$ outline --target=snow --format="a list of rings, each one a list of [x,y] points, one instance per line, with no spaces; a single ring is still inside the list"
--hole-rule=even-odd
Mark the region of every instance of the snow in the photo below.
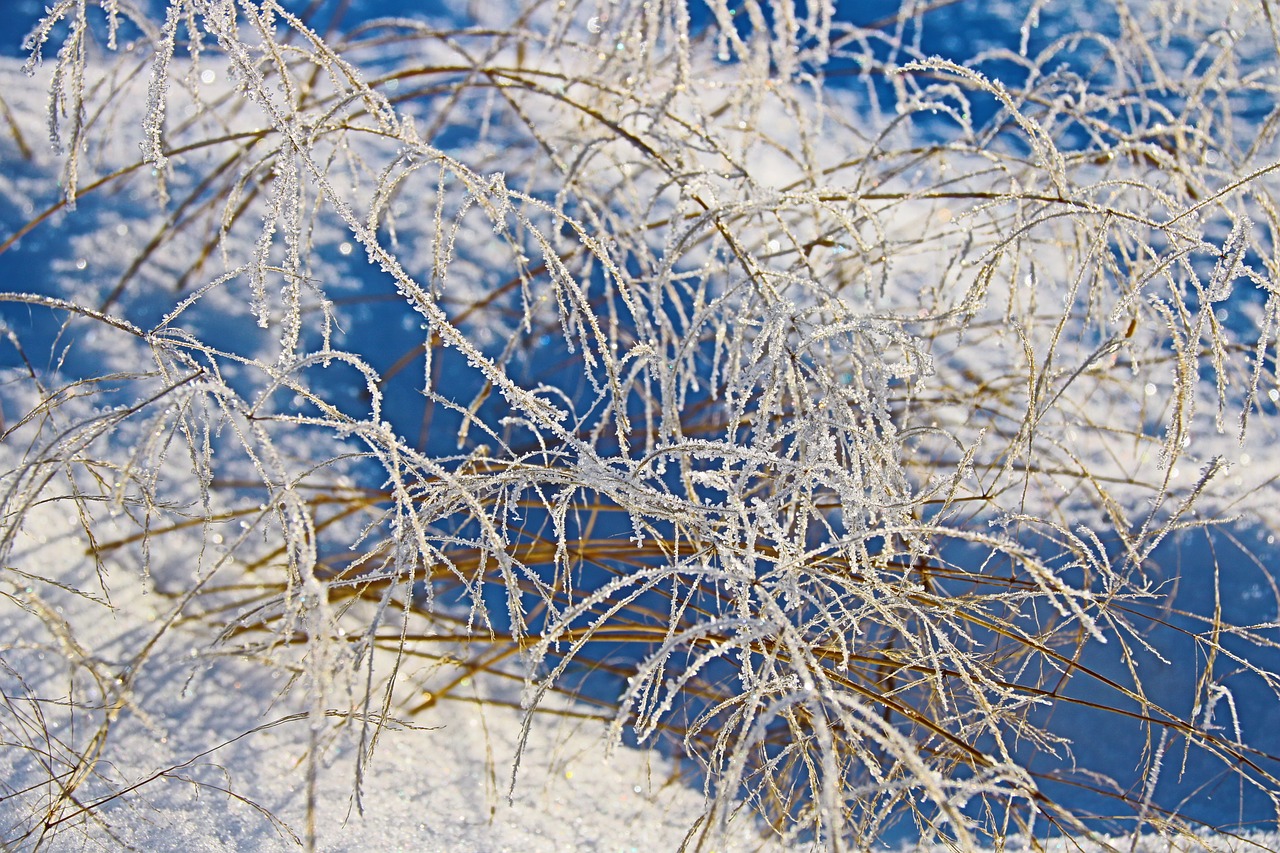
[[[830,784],[799,799],[829,829],[844,796],[897,796],[942,828],[979,802],[1013,803],[1038,821],[1028,755],[1126,797],[1148,835],[1005,842],[1003,849],[1276,849],[1276,835],[1158,836],[1164,807],[1218,825],[1273,826],[1276,683],[1275,490],[1275,288],[1264,256],[1270,171],[1253,174],[1250,214],[1232,206],[1230,147],[1142,136],[1113,163],[1066,145],[1075,96],[1065,88],[1015,104],[998,78],[1000,51],[964,67],[963,43],[894,44],[903,73],[865,88],[778,91],[768,53],[735,31],[721,64],[661,63],[652,43],[608,34],[599,15],[486,56],[532,81],[505,125],[493,91],[392,108],[362,83],[399,59],[365,47],[365,74],[318,49],[314,110],[290,114],[299,76],[275,86],[232,35],[199,59],[110,66],[96,55],[61,88],[63,159],[43,142],[53,48],[33,81],[0,59],[5,105],[0,224],[9,234],[46,208],[52,213],[5,250],[0,465],[0,843],[22,850],[775,850],[785,845],[733,797],[740,783],[772,793],[746,763],[779,720],[806,732],[797,778]],[[700,746],[730,794],[706,790],[693,762],[619,743],[618,707],[639,738],[694,729],[700,706],[721,700],[736,714]],[[1100,701],[1127,707],[1139,679],[1149,686],[1139,710],[1178,724],[1096,731],[1081,712],[1095,697],[1064,686],[1075,665],[1124,682]],[[565,650],[620,611],[622,628],[654,631],[625,683],[605,659],[573,671]],[[415,61],[447,67],[488,36],[419,36]],[[598,504],[614,509],[592,546],[623,573],[585,579],[571,540],[594,533]],[[613,694],[566,697],[525,672],[611,680]],[[1224,60],[1274,63],[1257,33],[1217,38]],[[1240,754],[1264,766],[1211,797],[1199,788]],[[1024,112],[986,149],[974,133],[999,105]],[[1022,727],[1019,709],[1058,700],[1051,734]],[[1175,33],[1117,55],[1199,51]],[[565,67],[591,86],[571,97],[542,85]],[[724,417],[686,432],[686,409],[722,402]],[[1027,663],[985,668],[1025,631]],[[213,192],[197,182],[224,161],[235,166]],[[979,596],[999,571],[1019,572],[1019,583]],[[900,115],[870,107],[898,86]],[[1071,195],[1080,232],[1053,206]],[[939,720],[913,729],[912,700]],[[521,26],[560,25],[547,8]],[[713,808],[733,818],[700,835]],[[1197,749],[1165,745],[1193,728]],[[1118,588],[1134,610],[1104,607]],[[552,614],[521,638],[523,618]],[[806,62],[832,48],[824,31]],[[163,146],[212,137],[179,154]]]
[[[605,723],[580,717],[588,708],[561,703],[564,717],[547,708],[523,752],[514,792],[509,784],[523,717],[519,709],[481,700],[442,701],[403,723],[388,725],[371,757],[358,770],[359,726],[337,724],[324,730],[313,795],[308,790],[309,709],[300,691],[281,691],[288,674],[276,665],[227,653],[197,631],[168,625],[175,604],[138,573],[111,571],[107,606],[79,527],[52,503],[31,512],[10,557],[12,565],[44,567],[44,580],[30,579],[26,602],[40,601],[57,614],[64,638],[76,637],[76,655],[109,666],[137,660],[123,705],[112,714],[67,707],[66,667],[44,664],[61,652],[47,622],[15,606],[13,577],[5,581],[4,743],[0,758],[5,793],[0,802],[0,833],[14,849],[190,851],[296,850],[308,831],[307,797],[315,796],[315,849],[330,851],[645,851],[677,849],[706,806],[701,793],[676,777],[672,763],[652,752],[623,748],[605,756]],[[42,844],[36,819],[57,797],[56,779],[75,770],[76,750],[109,718],[90,781],[73,802],[60,805]],[[183,562],[199,544],[171,535],[157,538],[151,558],[156,565]],[[14,742],[15,729],[37,725],[49,732],[43,756]],[[773,850],[742,820],[732,850]],[[88,592],[74,595],[53,583]]]
[[[126,850],[225,853],[296,850],[307,833],[309,713],[302,695],[280,691],[287,674],[268,663],[222,652],[201,634],[181,628],[162,630],[173,606],[137,573],[113,572],[106,606],[80,530],[55,504],[32,510],[10,558],[13,565],[45,566],[47,583],[31,582],[35,595],[58,614],[67,636],[93,642],[76,653],[102,662],[143,661],[131,675],[128,702],[115,714],[91,772],[96,777],[74,803],[63,803],[42,843],[31,817],[56,799],[56,785],[44,777],[73,772],[74,745],[89,737],[104,715],[65,706],[67,672],[62,666],[26,667],[20,687],[14,670],[41,648],[56,656],[47,622],[13,607],[13,581],[7,578],[2,626],[6,661],[0,777],[7,781],[0,807],[0,829],[11,848],[56,851]],[[388,726],[370,760],[357,770],[358,727],[338,725],[326,731],[313,794],[315,849],[325,851],[422,851],[426,853],[555,853],[568,850],[631,853],[676,850],[691,836],[707,802],[695,787],[676,776],[673,763],[651,751],[623,748],[605,755],[606,724],[572,715],[590,710],[565,702],[543,715],[522,755],[513,792],[509,779],[524,714],[511,706],[462,700],[439,703],[408,721]],[[1091,853],[1120,847],[1133,853],[1280,850],[1280,834],[1207,835],[1199,846],[1177,837],[1039,839],[1035,847],[1009,838],[1005,852]],[[724,851],[784,851],[744,817],[733,824]],[[33,724],[38,710],[48,734],[47,754],[36,756],[11,740],[15,727]],[[197,544],[172,535],[157,538],[152,559],[157,565],[184,560]],[[95,593],[72,595],[52,583]]]

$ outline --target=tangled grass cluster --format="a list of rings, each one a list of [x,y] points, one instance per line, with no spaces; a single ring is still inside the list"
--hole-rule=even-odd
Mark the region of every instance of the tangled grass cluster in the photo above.
[[[95,799],[83,795],[144,659],[104,661],[42,602],[57,579],[13,556],[22,524],[51,502],[78,518],[105,594],[116,572],[142,572],[168,602],[161,630],[196,630],[212,648],[286,667],[311,704],[314,755],[331,725],[360,728],[366,766],[388,720],[426,715],[468,680],[526,709],[526,733],[553,692],[610,721],[614,744],[659,745],[695,768],[710,805],[688,845],[710,844],[744,805],[778,838],[844,850],[905,830],[962,850],[1018,834],[1197,830],[1200,780],[1229,777],[1243,822],[1275,821],[1280,767],[1237,695],[1276,696],[1275,480],[1277,285],[1278,25],[1270,2],[1102,4],[1087,21],[1065,0],[1008,5],[904,2],[883,17],[797,0],[533,0],[460,18],[343,20],[348,4],[275,0],[166,0],[162,13],[122,0],[57,0],[34,25],[25,47],[49,91],[49,131],[61,154],[59,196],[13,227],[0,255],[37,242],[65,265],[37,287],[7,287],[3,504],[4,606],[54,637],[69,694],[54,707],[31,688],[26,645],[3,646],[5,748],[47,755],[45,714],[77,720],[81,737],[41,766],[54,785],[6,786],[10,845],[42,844]],[[1080,728],[1113,732],[1129,773],[1092,765]],[[36,173],[36,148],[5,106],[5,161]],[[201,546],[177,567],[150,559],[153,542],[197,529]],[[961,25],[977,12],[1012,36]],[[1182,659],[1175,691],[1150,687]]]

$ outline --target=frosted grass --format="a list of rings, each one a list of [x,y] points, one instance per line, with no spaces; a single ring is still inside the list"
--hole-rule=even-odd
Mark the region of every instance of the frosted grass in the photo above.
[[[633,768],[630,746],[659,746],[672,761],[640,787],[679,799],[672,846],[800,845],[844,849],[911,836],[960,850],[1031,834],[1196,840],[1199,829],[1274,823],[1278,769],[1263,710],[1276,699],[1274,435],[1277,398],[1272,121],[1277,44],[1267,7],[1099,8],[1088,21],[1046,4],[1007,10],[1020,43],[980,47],[931,40],[951,12],[909,5],[872,28],[780,0],[766,5],[528,4],[479,28],[392,19],[321,31],[282,4],[174,3],[157,19],[120,4],[55,3],[30,39],[40,83],[6,86],[5,194],[16,211],[1,249],[33,284],[9,289],[3,540],[15,626],[38,640],[5,651],[15,775],[4,800],[14,846],[128,840],[153,784],[226,796],[265,839],[312,848],[412,773],[382,756],[434,736],[405,726],[493,724],[485,802],[555,787],[535,748],[585,715],[602,751]],[[161,731],[142,684],[175,682],[205,702],[213,671],[181,666],[171,642],[251,683],[244,743],[281,738],[262,721],[289,718],[297,784],[288,803],[229,772],[188,773],[224,732],[181,746],[161,776],[122,770],[141,730]],[[87,559],[50,573],[24,538],[48,506],[62,508]],[[134,643],[96,633],[89,612],[118,612],[124,635],[152,600]],[[1232,806],[1210,811],[1201,784],[1229,776]],[[1080,738],[1089,728],[1117,731],[1123,759]]]

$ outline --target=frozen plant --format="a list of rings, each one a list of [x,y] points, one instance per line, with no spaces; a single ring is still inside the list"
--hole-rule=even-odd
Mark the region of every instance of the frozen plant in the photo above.
[[[345,4],[168,0],[162,14],[115,0],[59,0],[30,31],[28,69],[47,85],[49,134],[61,153],[58,197],[14,227],[3,253],[62,219],[66,267],[33,292],[2,292],[15,359],[5,378],[4,544],[41,504],[62,501],[80,520],[106,595],[113,573],[144,570],[173,602],[169,625],[196,626],[209,645],[288,667],[311,704],[313,764],[334,725],[361,731],[361,773],[390,720],[418,715],[482,675],[494,701],[521,701],[529,731],[555,691],[587,701],[612,723],[613,744],[658,745],[687,760],[709,796],[689,849],[710,848],[743,806],[782,841],[849,850],[904,831],[960,850],[1022,834],[1188,833],[1205,821],[1199,785],[1227,775],[1241,824],[1277,820],[1280,764],[1238,695],[1277,696],[1276,589],[1267,534],[1276,528],[1276,242],[1277,29],[1269,3],[1112,3],[1083,19],[1069,2],[903,4],[880,19],[826,2],[685,0],[496,3],[469,19],[382,18],[344,25]],[[78,669],[64,712],[93,721],[82,755],[104,748],[137,661],[116,672],[39,607],[39,567],[17,565],[33,586],[10,585],[7,604],[37,615]],[[81,809],[93,758],[78,759],[6,843],[33,844]],[[179,568],[147,559],[153,538],[198,526],[210,547]],[[979,7],[992,41],[960,47],[943,37]],[[1118,764],[1080,743],[1082,727],[1116,732]],[[4,157],[17,163],[30,143],[14,121]],[[5,671],[21,682],[24,656],[5,654]],[[98,265],[91,280],[70,271],[77,256]],[[19,322],[36,308],[57,327]]]

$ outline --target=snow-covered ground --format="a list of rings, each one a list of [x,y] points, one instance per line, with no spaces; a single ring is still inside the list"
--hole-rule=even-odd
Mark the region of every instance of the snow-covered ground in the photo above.
[[[0,827],[13,850],[222,852],[296,850],[307,831],[309,716],[305,701],[296,691],[281,695],[282,672],[269,664],[216,652],[205,637],[181,630],[158,630],[171,606],[134,573],[112,573],[110,610],[100,602],[93,563],[84,553],[82,533],[65,513],[48,507],[32,512],[10,558],[14,566],[44,566],[49,585],[31,584],[81,644],[76,653],[110,662],[132,659],[151,643],[130,687],[130,703],[116,714],[85,792],[53,814],[56,823],[38,843],[40,808],[56,802],[59,790],[52,780],[28,790],[23,782],[74,771],[74,744],[82,743],[102,716],[84,708],[73,717],[58,702],[66,693],[66,667],[28,665],[46,649],[49,660],[64,654],[48,631],[49,621],[6,606],[1,624],[7,665],[0,776],[7,781],[0,805]],[[446,701],[385,732],[373,756],[357,777],[358,732],[351,727],[327,733],[314,789],[316,849],[327,851],[421,851],[427,853],[560,853],[571,850],[628,853],[673,852],[692,839],[707,802],[693,785],[673,777],[673,764],[652,752],[623,748],[605,755],[605,724],[569,715],[545,714],[524,751],[512,796],[509,778],[524,714],[512,706]],[[1200,845],[1181,837],[1039,839],[1034,845],[1009,838],[1005,852],[1087,853],[1115,849],[1141,853],[1278,850],[1280,834],[1207,835]],[[729,853],[783,850],[744,815],[722,848]],[[159,538],[153,559],[158,565],[187,557],[185,545],[173,536]],[[48,731],[45,754],[35,754],[15,735],[38,724]],[[97,600],[52,588],[52,581],[90,592]]]
[[[418,83],[476,61],[490,31],[354,47],[378,86],[412,122],[380,115],[356,73],[325,57],[312,108],[294,117],[290,85],[262,83],[213,49],[195,63],[179,51],[162,116],[142,48],[88,49],[83,81],[57,78],[47,49],[34,78],[0,59],[0,844],[20,850],[754,851],[783,848],[746,807],[708,831],[714,798],[685,762],[620,742],[610,702],[643,728],[693,730],[699,704],[679,705],[677,690],[795,621],[810,631],[758,678],[762,730],[841,705],[815,742],[883,739],[841,768],[809,768],[810,779],[917,772],[926,824],[973,801],[1023,802],[1023,760],[1050,785],[1094,784],[1138,814],[1142,835],[1002,840],[1004,850],[1280,850],[1280,837],[1212,832],[1162,836],[1163,808],[1197,823],[1274,827],[1278,682],[1274,167],[1248,134],[1273,134],[1276,43],[1262,30],[1236,31],[1239,8],[1142,6],[1150,44],[1120,43],[1113,55],[1159,57],[1190,79],[1239,61],[1237,89],[1174,102],[1169,81],[1084,80],[1075,47],[1048,47],[1063,21],[1093,22],[1050,4],[967,7],[975,43],[947,31],[865,54],[903,64],[882,80],[794,89],[772,83],[778,65],[794,60],[727,39],[677,54],[706,60],[690,88],[647,44],[609,35],[609,10],[581,6],[570,36],[540,31],[563,19],[543,5],[518,20],[533,35],[487,54],[489,83],[462,86],[455,102]],[[512,568],[501,561],[616,514],[593,542],[639,579],[669,560],[695,579],[653,647],[671,660],[626,660],[577,700],[521,685],[521,666],[552,667],[582,622],[521,641],[536,651],[467,677],[508,629],[493,589],[621,600],[628,631],[651,627],[647,581],[584,575],[564,547]],[[978,712],[1060,700],[1064,743],[1015,723],[997,747]],[[759,433],[672,427],[723,383],[728,423],[760,416]],[[974,68],[1020,76],[1034,42],[1049,82],[1016,106]],[[666,522],[702,529],[634,560],[608,548],[632,535],[636,550],[662,540]],[[472,597],[437,601],[437,622],[418,578],[472,582]],[[1125,685],[1099,695],[1066,689],[1073,666]],[[761,567],[779,609],[757,611],[741,574]],[[1005,106],[1022,112],[995,141],[967,126]],[[47,92],[77,171],[47,143]],[[518,16],[504,5],[474,11],[499,30]],[[1027,568],[988,600],[977,595],[1000,572]],[[807,792],[791,808],[831,804],[848,792]],[[170,171],[137,160],[180,142]],[[541,470],[537,442],[572,448]],[[1000,638],[1029,633],[1004,670]],[[1111,106],[1091,102],[1090,83],[1125,95]],[[1108,595],[1141,591],[1131,609],[1107,609]],[[987,632],[1006,600],[1027,609]],[[1090,701],[1118,705],[1089,730]],[[705,589],[726,590],[702,623]],[[997,665],[955,672],[992,649]],[[917,633],[911,604],[938,620]],[[972,746],[961,773],[944,754]]]
[[[76,653],[107,663],[143,659],[129,686],[129,702],[115,713],[84,792],[58,808],[41,844],[39,822],[58,799],[57,779],[75,771],[75,747],[85,744],[104,716],[89,708],[71,713],[58,699],[67,696],[65,667],[51,662],[62,653],[47,621],[14,607],[7,591],[3,617],[6,700],[0,719],[5,735],[0,755],[0,830],[10,849],[184,851],[295,850],[307,832],[309,718],[307,704],[297,691],[281,694],[282,671],[273,665],[219,652],[206,637],[181,628],[160,630],[173,602],[157,594],[137,573],[113,571],[109,580],[111,607],[105,605],[79,528],[65,513],[51,507],[32,511],[9,559],[14,567],[42,567],[45,583],[30,578],[29,585],[78,645]],[[673,765],[654,754],[625,748],[605,756],[603,722],[547,713],[524,749],[518,781],[510,798],[511,771],[523,716],[517,707],[445,701],[384,732],[376,750],[357,778],[357,727],[327,731],[314,792],[316,849],[335,851],[620,851],[677,850],[705,806],[700,792],[671,777]],[[158,565],[189,557],[188,544],[173,536],[158,539],[152,558]],[[732,850],[769,850],[744,819]],[[23,745],[38,725],[49,734],[33,739],[48,751],[38,754]],[[77,596],[56,588],[56,582],[88,593]]]

